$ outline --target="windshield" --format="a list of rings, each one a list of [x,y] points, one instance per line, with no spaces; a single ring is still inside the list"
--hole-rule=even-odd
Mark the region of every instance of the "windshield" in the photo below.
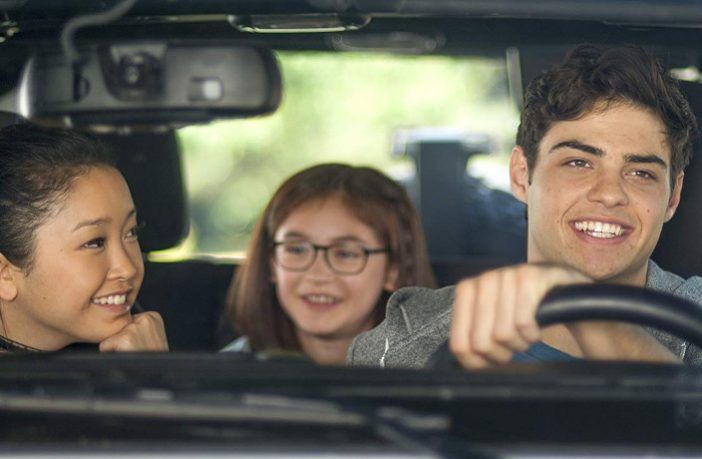
[[[248,241],[252,226],[275,189],[292,172],[319,162],[343,162],[377,167],[397,179],[408,181],[415,173],[415,167],[410,157],[393,153],[393,140],[403,132],[434,128],[467,134],[483,134],[490,138],[493,151],[473,156],[468,165],[471,174],[484,180],[490,187],[508,189],[507,163],[518,121],[518,114],[510,98],[504,61],[481,58],[354,53],[318,53],[278,52],[277,56],[282,67],[284,95],[281,107],[272,115],[245,120],[218,121],[208,125],[183,128],[178,131],[190,203],[191,231],[182,246],[162,255],[175,257],[198,253],[240,256]]]

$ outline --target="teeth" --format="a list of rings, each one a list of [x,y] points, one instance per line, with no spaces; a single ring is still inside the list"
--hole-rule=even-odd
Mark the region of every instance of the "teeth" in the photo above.
[[[305,298],[309,301],[313,303],[324,304],[331,304],[336,302],[337,301],[335,297],[330,296],[326,295],[306,295]]]
[[[599,238],[611,238],[619,236],[623,233],[623,229],[620,225],[612,223],[607,223],[591,221],[581,221],[579,222],[575,222],[575,226],[578,231],[586,232],[591,236]]]
[[[109,304],[110,305],[121,305],[125,304],[127,296],[125,295],[113,295],[109,296],[96,298],[91,299],[93,303],[103,305]]]

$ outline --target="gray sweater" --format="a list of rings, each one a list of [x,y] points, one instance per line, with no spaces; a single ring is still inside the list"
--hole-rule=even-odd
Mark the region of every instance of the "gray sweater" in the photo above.
[[[448,339],[455,288],[451,286],[436,290],[417,287],[406,287],[395,292],[388,302],[385,320],[375,328],[358,336],[350,346],[347,357],[348,365],[392,367],[423,367],[437,348]],[[653,261],[649,261],[646,287],[652,289],[670,293],[693,301],[702,305],[702,278],[695,276],[686,280],[676,275],[661,269]],[[689,364],[702,365],[702,350],[680,339],[653,329],[649,331],[660,341]]]

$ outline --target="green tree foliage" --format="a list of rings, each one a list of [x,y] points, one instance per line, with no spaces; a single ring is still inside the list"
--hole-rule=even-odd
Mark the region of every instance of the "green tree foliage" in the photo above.
[[[263,207],[282,180],[298,170],[316,163],[333,161],[374,166],[387,171],[395,167],[407,166],[407,159],[390,157],[393,134],[397,128],[433,126],[452,126],[476,132],[489,132],[503,144],[511,144],[517,121],[514,110],[508,102],[503,62],[485,60],[430,56],[409,56],[345,53],[286,53],[278,54],[283,74],[284,95],[281,107],[272,115],[253,119],[221,121],[209,125],[184,128],[179,133],[191,203],[192,233],[186,245],[189,252],[236,252],[244,249],[250,232]]]

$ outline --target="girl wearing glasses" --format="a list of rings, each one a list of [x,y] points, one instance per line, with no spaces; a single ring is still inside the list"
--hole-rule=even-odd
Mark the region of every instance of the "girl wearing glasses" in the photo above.
[[[402,286],[412,285],[432,287],[435,283],[428,260],[419,218],[404,189],[391,179],[375,169],[337,164],[323,164],[303,170],[285,181],[270,200],[256,226],[248,250],[246,263],[237,270],[227,300],[228,312],[236,330],[243,336],[226,347],[224,351],[247,350],[284,350],[302,352],[320,364],[344,364],[349,344],[355,336],[376,326],[384,317],[386,303],[391,293]]]

